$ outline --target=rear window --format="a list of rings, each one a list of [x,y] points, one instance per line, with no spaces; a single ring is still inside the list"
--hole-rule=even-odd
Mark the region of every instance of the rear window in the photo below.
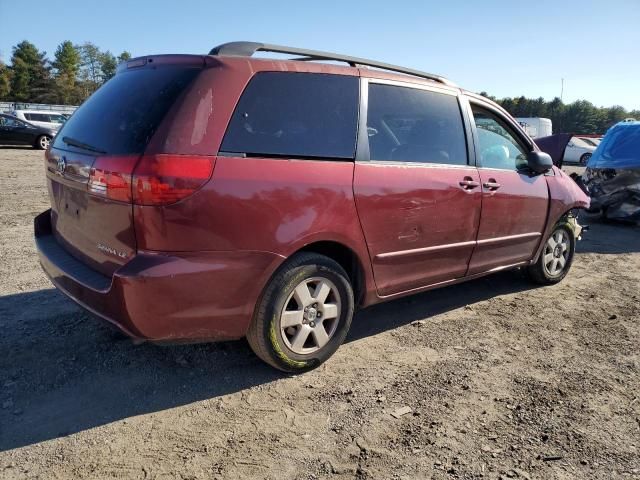
[[[264,72],[256,75],[245,90],[235,110],[221,147],[221,151],[246,154],[252,156],[314,157],[323,158],[353,158],[355,153],[358,99],[358,81],[357,77],[323,74]]]
[[[82,105],[64,125],[56,137],[54,146],[58,148],[68,148],[62,138],[67,137],[113,155],[142,153],[151,137],[166,113],[178,96],[195,77],[200,70],[196,68],[174,67],[143,68],[119,73],[100,88]]]

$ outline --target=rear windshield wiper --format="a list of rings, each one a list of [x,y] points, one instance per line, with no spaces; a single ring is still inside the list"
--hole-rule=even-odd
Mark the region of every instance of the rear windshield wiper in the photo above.
[[[66,136],[62,138],[63,142],[68,145],[77,147],[89,151],[102,154],[108,153],[98,148],[88,144],[82,142],[70,137]]]

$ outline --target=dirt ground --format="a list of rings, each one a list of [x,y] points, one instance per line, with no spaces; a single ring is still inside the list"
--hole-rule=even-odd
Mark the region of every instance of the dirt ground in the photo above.
[[[190,346],[134,345],[54,291],[38,266],[32,239],[32,218],[48,207],[41,153],[27,148],[0,148],[0,478],[267,479],[385,479],[470,478],[579,479],[640,478],[640,228],[596,223],[579,246],[573,269],[562,284],[536,289],[517,270],[382,305],[358,313],[347,342],[329,362],[309,374],[287,377],[260,363],[244,341]],[[393,414],[407,406],[411,412],[394,418]]]

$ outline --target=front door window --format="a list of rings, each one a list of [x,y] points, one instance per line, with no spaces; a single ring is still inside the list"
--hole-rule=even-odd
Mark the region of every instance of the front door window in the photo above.
[[[474,105],[472,107],[477,132],[479,153],[478,157],[479,167],[512,170],[519,170],[527,166],[526,155],[527,151],[516,139],[503,122],[494,115]]]

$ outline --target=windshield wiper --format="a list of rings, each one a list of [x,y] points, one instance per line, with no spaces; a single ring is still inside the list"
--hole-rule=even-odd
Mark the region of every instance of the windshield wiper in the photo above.
[[[82,142],[70,137],[66,136],[62,138],[63,142],[68,145],[73,146],[97,153],[106,154],[107,152],[100,149],[91,145]]]

